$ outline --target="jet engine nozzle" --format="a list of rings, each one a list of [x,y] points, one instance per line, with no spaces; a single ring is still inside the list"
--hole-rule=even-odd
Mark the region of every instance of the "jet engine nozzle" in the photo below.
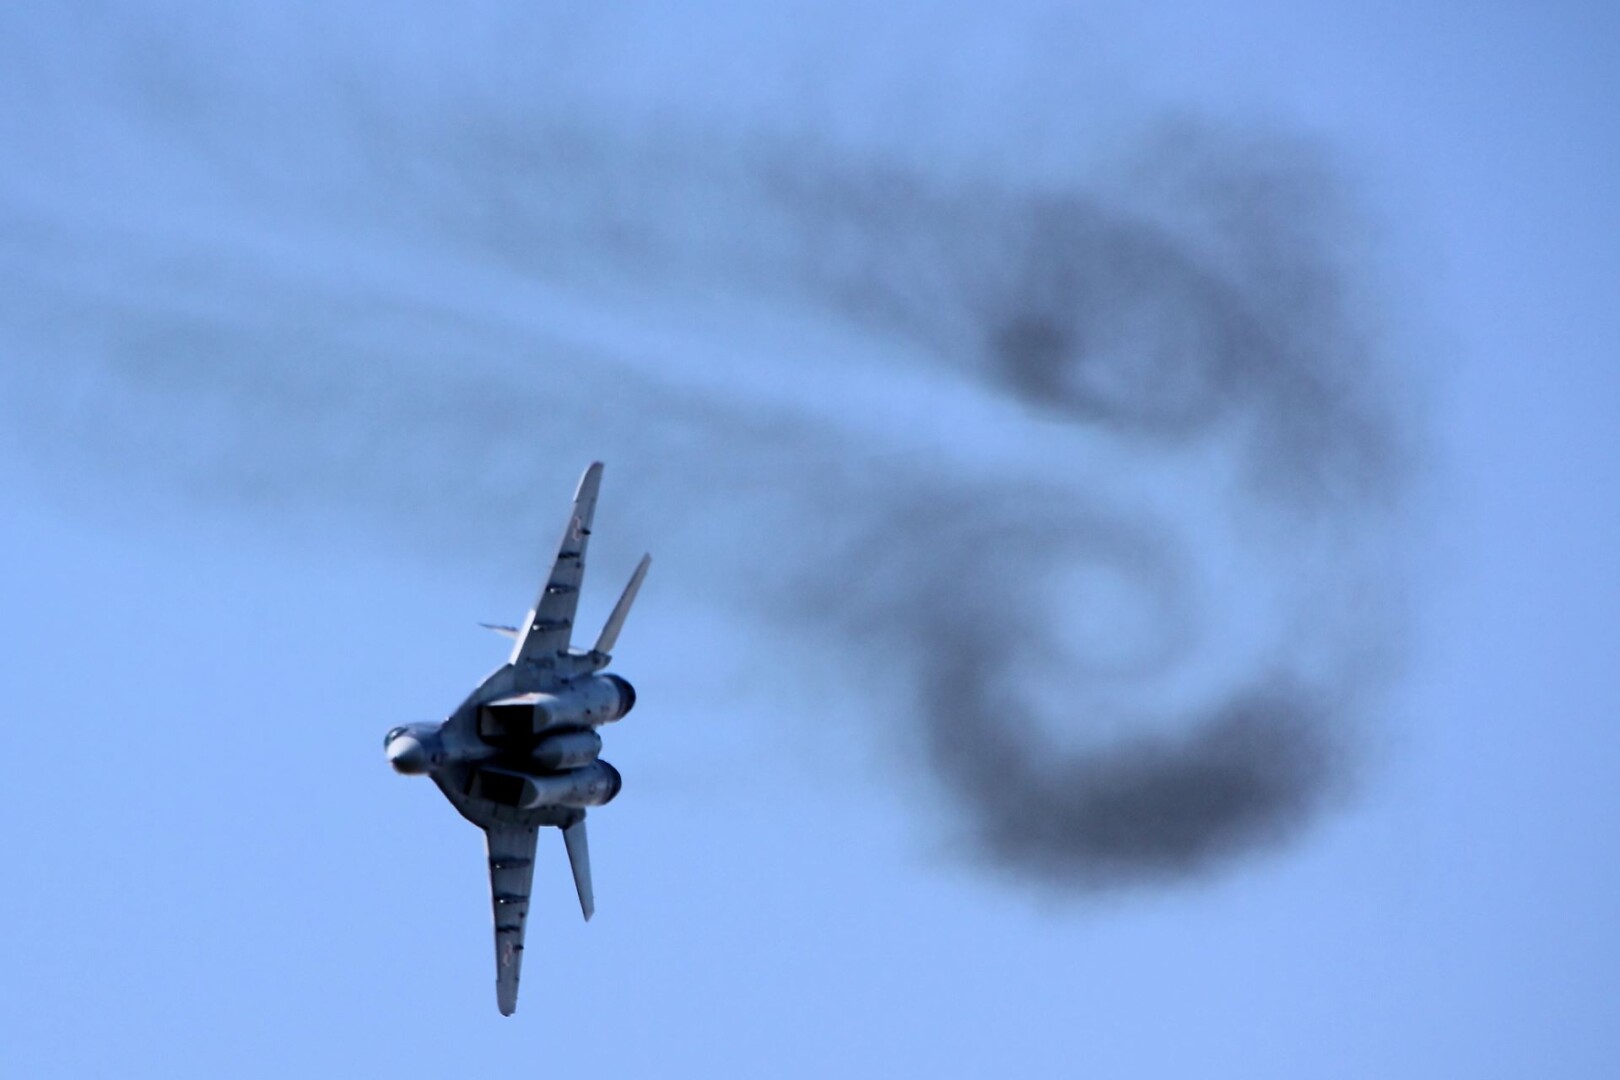
[[[400,734],[391,739],[386,748],[387,759],[393,768],[402,775],[416,775],[424,773],[428,770],[430,756],[427,747],[417,738],[410,734]]]

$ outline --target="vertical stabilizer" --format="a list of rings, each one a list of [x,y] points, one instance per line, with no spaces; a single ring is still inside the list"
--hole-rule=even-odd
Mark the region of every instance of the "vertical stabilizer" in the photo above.
[[[583,915],[586,921],[590,920],[594,912],[594,901],[585,818],[581,817],[562,831]]]
[[[648,553],[641,560],[603,628],[593,651],[603,656],[610,654],[650,566],[651,557]]]

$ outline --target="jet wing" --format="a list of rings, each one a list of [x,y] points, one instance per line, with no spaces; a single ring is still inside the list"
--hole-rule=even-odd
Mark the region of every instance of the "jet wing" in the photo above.
[[[511,1015],[516,1007],[537,836],[537,827],[497,824],[485,827],[494,915],[498,1005],[502,1015]]]
[[[521,627],[509,662],[515,664],[565,652],[569,646],[584,568],[584,560],[603,467],[600,462],[593,462],[584,472],[575,495],[573,509],[550,574],[525,622]]]

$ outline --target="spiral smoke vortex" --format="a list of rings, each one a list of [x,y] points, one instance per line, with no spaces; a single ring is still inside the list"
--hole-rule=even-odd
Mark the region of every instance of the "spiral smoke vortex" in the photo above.
[[[105,40],[84,42],[65,15],[62,26],[17,26],[6,100],[31,103],[8,127],[25,154],[0,203],[0,338],[21,363],[3,374],[10,450],[46,474],[156,478],[220,512],[319,505],[359,516],[386,537],[464,556],[509,558],[512,530],[550,527],[528,495],[533,462],[589,451],[623,466],[614,495],[669,524],[658,544],[666,574],[722,563],[780,619],[850,646],[850,663],[877,654],[903,682],[923,762],[961,815],[972,858],[1016,879],[1080,889],[1183,880],[1294,837],[1344,788],[1399,645],[1400,576],[1386,557],[1400,526],[1411,435],[1359,248],[1362,224],[1328,156],[1307,140],[1181,118],[1141,122],[1139,135],[1058,178],[961,169],[806,136],[801,125],[653,123],[543,82],[478,98],[452,89],[499,60],[527,73],[522,52],[479,57],[476,74],[428,57],[369,57],[369,36],[333,50],[305,26],[250,27],[223,43],[216,27],[154,46],[139,18]],[[992,442],[965,435],[955,463],[907,456],[816,406],[758,400],[636,360],[666,341],[647,307],[694,313],[716,348],[737,352],[755,325],[734,312],[782,311],[855,340],[892,385],[967,385],[995,416]],[[1051,576],[1065,567],[1108,571],[1163,615],[1143,660],[1123,679],[1068,649]],[[1251,590],[1277,597],[1260,635],[1230,630],[1199,602],[1206,527],[1253,549]],[[1250,634],[1259,644],[1178,699],[1156,694],[1209,643]],[[586,309],[650,327],[624,345],[575,327]],[[514,523],[492,550],[454,524],[476,516]],[[1039,464],[996,455],[1027,436],[1054,447]],[[1113,466],[1107,498],[1093,490],[1101,452]],[[1137,474],[1173,476],[1150,497],[1135,490]],[[268,36],[297,71],[262,62]]]
[[[1222,494],[1219,516],[1269,524],[1285,545],[1318,543],[1323,557],[1309,565],[1257,564],[1251,586],[1277,588],[1284,599],[1270,617],[1281,638],[1194,702],[1128,705],[1143,723],[1103,744],[1071,745],[1051,733],[1091,725],[1083,690],[1097,676],[1069,657],[1033,670],[1024,655],[1062,657],[1061,628],[1040,605],[1041,585],[1055,565],[1124,567],[1137,584],[1182,606],[1199,571],[1197,546],[1127,503],[1100,510],[1075,490],[1011,480],[990,489],[891,490],[870,504],[896,508],[874,522],[859,551],[903,552],[860,580],[888,603],[864,605],[850,626],[878,627],[893,638],[886,654],[909,658],[926,754],[951,798],[965,807],[976,852],[991,865],[1054,885],[1085,888],[1176,881],[1292,838],[1347,788],[1356,767],[1356,733],[1398,659],[1400,575],[1388,549],[1408,482],[1410,440],[1387,361],[1377,354],[1353,267],[1341,257],[1353,216],[1317,147],[1279,136],[1256,138],[1182,121],[1153,136],[1147,181],[1178,198],[1173,208],[1111,203],[1083,190],[1022,196],[992,191],[932,194],[920,183],[905,184],[907,212],[883,215],[871,199],[820,195],[835,208],[864,207],[880,249],[904,251],[933,289],[920,291],[892,260],[843,285],[868,316],[915,332],[994,391],[1028,405],[1033,415],[1127,447],[1126,463],[1229,455],[1239,463]],[[1173,676],[1189,650],[1182,646],[1132,675],[1137,688]],[[1024,689],[1033,681],[1068,682],[1076,705],[1032,701]]]

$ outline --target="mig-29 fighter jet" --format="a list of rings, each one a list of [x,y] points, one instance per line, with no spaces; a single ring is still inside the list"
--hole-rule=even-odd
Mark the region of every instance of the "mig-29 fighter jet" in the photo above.
[[[569,644],[603,465],[594,462],[584,471],[552,571],[522,627],[491,627],[516,641],[508,662],[488,677],[443,723],[416,723],[393,728],[384,739],[388,762],[401,774],[430,776],[459,813],[485,831],[494,914],[498,1007],[504,1016],[515,1011],[538,830],[545,825],[561,829],[584,917],[589,921],[594,909],[585,821],[587,807],[604,805],[618,795],[622,780],[616,768],[598,757],[603,742],[596,728],[627,715],[635,702],[634,688],[622,677],[604,672],[622,625],[650,564],[650,555],[641,560],[592,649],[584,651]]]

